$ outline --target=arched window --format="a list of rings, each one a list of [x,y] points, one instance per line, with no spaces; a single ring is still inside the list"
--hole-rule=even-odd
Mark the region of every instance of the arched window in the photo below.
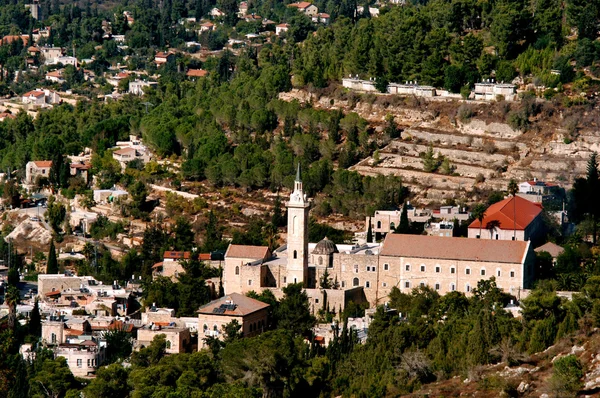
[[[239,266],[236,266],[235,271],[235,275],[239,275],[240,271],[240,270]]]
[[[453,282],[450,286],[450,290],[453,291],[457,290],[456,289],[455,285]]]
[[[392,222],[390,224],[390,229],[395,229],[395,224],[396,223]]]
[[[355,273],[358,273],[359,271],[359,267],[357,263],[356,265],[355,263],[354,268]]]
[[[366,288],[370,288],[370,282],[368,281],[366,281],[365,286]]]
[[[203,328],[204,333],[206,333],[207,329],[208,331],[208,326],[209,325],[205,324],[204,323]]]
[[[381,229],[381,221],[377,221],[377,228],[380,229]]]
[[[323,258],[321,257],[320,256],[318,261],[319,265],[323,265]]]
[[[465,290],[467,291],[465,292],[470,292],[471,290],[471,288],[469,284],[466,284]]]
[[[497,272],[497,277],[501,277],[501,271],[498,267]]]
[[[359,278],[354,278],[353,281],[353,285],[354,287],[359,286]]]
[[[217,325],[215,324],[214,324],[213,329],[213,331],[216,331],[214,332],[218,331]]]
[[[293,258],[296,259],[297,259],[297,252],[295,249],[293,252]]]

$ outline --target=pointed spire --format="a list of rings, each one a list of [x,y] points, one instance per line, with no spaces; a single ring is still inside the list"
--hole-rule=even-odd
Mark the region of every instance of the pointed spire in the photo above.
[[[301,180],[301,169],[300,162],[298,162],[297,167],[297,172],[295,181],[300,182]]]

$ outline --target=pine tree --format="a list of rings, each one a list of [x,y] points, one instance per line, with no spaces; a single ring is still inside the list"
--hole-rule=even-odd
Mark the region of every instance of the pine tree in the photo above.
[[[34,306],[30,314],[28,326],[29,334],[35,336],[41,336],[41,319],[39,309],[39,305],[37,297],[35,300]]]
[[[402,211],[398,228],[396,230],[397,233],[408,233],[410,229],[410,226],[408,218],[408,204],[405,202],[402,208]]]
[[[276,227],[280,227],[284,225],[285,221],[282,210],[281,205],[281,200],[279,194],[276,197],[274,205],[273,213],[271,219],[271,223]]]
[[[59,271],[54,243],[53,239],[50,244],[48,259],[47,263],[46,272],[48,274],[57,274]]]
[[[370,217],[368,221],[367,238],[366,236],[367,243],[369,243],[373,242],[373,237],[371,221]]]

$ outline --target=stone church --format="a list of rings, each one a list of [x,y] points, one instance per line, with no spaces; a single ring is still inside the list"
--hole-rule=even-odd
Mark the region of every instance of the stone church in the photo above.
[[[428,285],[442,294],[453,291],[459,291],[469,294],[479,280],[495,277],[497,285],[505,291],[516,296],[524,289],[530,288],[533,281],[533,252],[529,241],[510,241],[395,234],[388,234],[382,243],[369,243],[362,245],[337,244],[326,237],[316,243],[308,242],[309,211],[311,202],[303,191],[299,165],[293,191],[288,202],[287,243],[271,252],[268,247],[258,246],[230,245],[226,253],[223,274],[224,289],[226,294],[236,293],[259,292],[266,289],[272,290],[276,297],[282,297],[281,288],[292,283],[303,283],[314,311],[322,308],[326,303],[332,309],[343,309],[351,301],[359,303],[367,300],[372,307],[385,303],[392,288],[396,287],[407,293],[416,287]]]

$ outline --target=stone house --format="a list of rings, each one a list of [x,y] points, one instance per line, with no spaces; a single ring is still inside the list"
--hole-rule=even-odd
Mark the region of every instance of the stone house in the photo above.
[[[128,91],[129,94],[141,96],[145,94],[144,93],[145,88],[150,87],[154,87],[154,88],[158,87],[158,83],[156,82],[151,82],[139,80],[134,80],[136,81],[131,81],[129,82]]]
[[[158,52],[156,53],[154,62],[159,66],[160,66],[169,62],[172,62],[175,58],[175,54],[169,51],[170,52]]]
[[[89,180],[90,175],[89,171],[91,170],[91,164],[83,162],[75,162],[70,164],[70,175],[73,177],[81,177],[85,182],[87,184],[89,183],[90,179]]]
[[[295,3],[292,3],[287,6],[291,8],[296,8],[299,12],[303,13],[308,16],[311,17],[317,14],[318,14],[318,8],[314,4],[307,2],[299,2]]]
[[[276,25],[275,32],[277,36],[279,36],[289,30],[289,26],[287,23],[284,23]]]
[[[180,261],[185,261],[191,259],[191,253],[186,251],[166,251],[163,257],[163,261],[153,265],[153,278],[155,279],[160,276],[164,277],[168,277],[175,281],[180,273],[186,272],[185,271]]]
[[[171,354],[185,353],[190,351],[191,337],[190,330],[187,328],[170,326],[171,323],[166,323],[156,322],[154,324],[138,329],[137,334],[137,340],[134,347],[137,351],[141,348],[149,346],[154,338],[159,335],[164,335],[166,340],[166,353]]]
[[[105,361],[106,355],[106,346],[103,342],[99,342],[89,339],[77,343],[65,344],[60,345],[54,350],[55,357],[63,357],[67,360],[67,364],[75,377],[84,377],[93,376],[98,367]]]
[[[544,223],[542,217],[542,209],[540,205],[529,201],[519,196],[507,198],[490,206],[485,212],[482,224],[479,220],[474,220],[468,227],[468,238],[503,240],[537,241],[543,236],[544,230]]]
[[[26,166],[26,172],[25,183],[29,185],[35,184],[38,177],[45,178],[49,178],[52,165],[52,161],[29,161]]]
[[[211,336],[223,340],[224,336],[223,327],[235,320],[241,325],[240,331],[244,337],[253,337],[265,331],[267,327],[269,305],[241,294],[236,293],[232,293],[213,301],[201,307],[198,311],[199,350],[205,347],[204,338]]]

